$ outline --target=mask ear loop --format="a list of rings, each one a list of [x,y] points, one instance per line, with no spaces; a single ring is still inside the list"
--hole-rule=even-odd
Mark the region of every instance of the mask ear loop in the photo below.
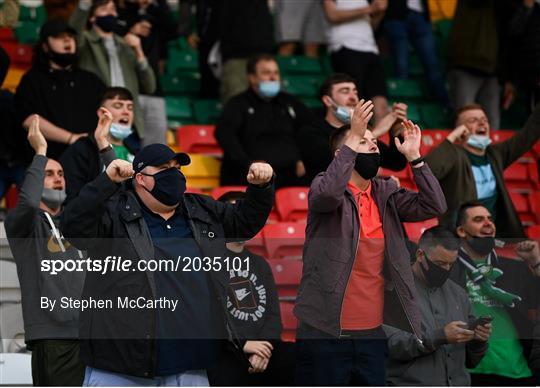
[[[61,236],[52,219],[50,215],[46,212],[44,212],[47,219],[51,227],[51,231],[53,235],[56,239],[60,247],[62,252],[66,252],[66,250],[64,245],[62,241],[63,237]]]

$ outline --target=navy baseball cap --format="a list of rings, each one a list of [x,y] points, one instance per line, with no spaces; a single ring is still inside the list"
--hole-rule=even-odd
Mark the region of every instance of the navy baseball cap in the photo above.
[[[148,166],[158,166],[168,162],[174,159],[182,166],[189,165],[191,160],[188,154],[184,153],[176,153],[167,146],[163,144],[155,143],[157,144],[151,144],[143,148],[138,152],[133,161],[133,169],[135,173],[139,173],[143,169]]]

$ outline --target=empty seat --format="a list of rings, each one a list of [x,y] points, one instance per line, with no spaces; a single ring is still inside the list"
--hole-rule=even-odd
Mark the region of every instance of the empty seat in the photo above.
[[[32,44],[36,43],[39,39],[39,32],[42,25],[38,22],[32,21],[20,21],[14,31],[16,39],[19,43],[26,44]]]
[[[200,90],[200,77],[198,73],[194,74],[169,74],[167,73],[160,76],[160,83],[164,93],[168,96],[174,95],[185,96],[193,96],[198,94]]]
[[[534,239],[540,242],[540,225],[536,225],[529,227],[527,230],[527,234],[529,238]]]
[[[282,221],[298,221],[307,219],[308,205],[308,195],[309,187],[289,187],[277,190],[276,195],[276,209]]]
[[[167,117],[170,126],[181,126],[185,124],[189,123],[193,121],[193,116],[190,102],[188,98],[184,97],[172,97],[168,96],[170,97],[166,97],[166,109]]]
[[[311,58],[304,56],[277,56],[276,59],[278,63],[280,70],[281,74],[313,74],[317,75],[322,73],[322,68],[320,63],[317,59]]]
[[[211,189],[219,185],[220,167],[220,162],[213,157],[196,154],[191,154],[191,164],[187,166],[182,166],[182,171],[186,177],[188,187],[203,189]]]
[[[11,28],[4,27],[0,28],[0,42],[4,43],[6,42],[10,42],[14,43],[15,42],[15,38],[13,33],[13,29]]]
[[[29,6],[21,5],[20,9],[19,20],[22,21],[33,21],[41,25],[46,21],[47,17],[45,7],[41,5],[35,6]]]
[[[535,191],[539,189],[539,184],[538,171],[536,163],[521,163],[517,162],[506,168],[503,175],[507,186],[510,191],[525,192]]]
[[[513,204],[517,212],[522,224],[527,226],[532,225],[536,223],[536,216],[531,212],[529,200],[528,196],[525,194],[517,192],[510,192],[510,197]]]
[[[404,79],[392,78],[387,80],[387,86],[390,99],[417,98],[422,98],[423,94],[419,83],[414,80]]]
[[[195,100],[193,104],[194,115],[197,122],[203,124],[215,124],[220,117],[223,105],[219,100]]]
[[[267,224],[264,228],[264,234],[265,244],[268,254],[268,259],[299,259],[302,257],[303,247],[305,239],[305,223],[285,222],[280,222],[273,224]]]
[[[440,128],[447,128],[451,126],[450,112],[442,106],[438,104],[429,103],[420,105],[420,114],[422,118],[422,121],[427,128],[431,128],[435,129]]]
[[[294,342],[296,337],[296,331],[298,323],[297,319],[293,312],[294,304],[289,302],[280,302],[280,308],[282,325],[283,329],[282,334],[282,340],[289,342]]]
[[[303,97],[309,97],[313,98],[317,96],[319,86],[322,82],[320,78],[311,76],[300,76],[297,75],[293,76],[283,76],[283,84],[287,92],[296,96]]]
[[[28,45],[25,45],[13,42],[2,43],[2,46],[5,50],[10,58],[12,66],[16,66],[24,68],[30,68],[32,61],[32,46]]]
[[[432,149],[437,147],[441,143],[444,141],[450,132],[449,130],[425,130],[422,132],[421,149],[421,155],[427,155]]]
[[[411,241],[417,242],[424,231],[434,226],[438,225],[438,218],[434,218],[424,221],[420,222],[408,223],[404,223],[405,230],[408,237]]]
[[[200,153],[221,156],[223,152],[214,136],[215,126],[211,125],[186,125],[176,129],[176,145],[180,147],[184,152],[191,153]]]
[[[10,67],[7,74],[3,84],[2,88],[6,89],[14,93],[16,90],[25,72],[24,70],[18,68]]]
[[[297,294],[297,290],[300,284],[302,273],[303,262],[300,260],[267,260],[270,265],[274,278],[280,299],[281,300],[295,301]]]
[[[221,187],[217,187],[212,190],[211,195],[214,199],[218,199],[223,195],[229,192],[245,192],[247,188],[247,186],[219,186]]]
[[[6,208],[8,209],[12,209],[16,207],[18,200],[18,192],[15,185],[12,185],[8,190],[5,195],[6,203]]]
[[[193,72],[198,71],[198,51],[191,49],[180,49],[174,46],[169,48],[168,52],[169,56],[167,63],[167,72],[170,74],[176,74],[180,72]]]

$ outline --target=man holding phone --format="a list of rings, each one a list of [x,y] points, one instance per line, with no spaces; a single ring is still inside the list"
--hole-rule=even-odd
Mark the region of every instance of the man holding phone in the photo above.
[[[416,260],[412,267],[418,297],[418,301],[424,333],[422,342],[416,341],[411,333],[389,326],[384,327],[388,337],[388,385],[441,386],[457,385],[462,386],[472,385],[470,375],[466,368],[475,367],[482,359],[488,347],[487,341],[491,333],[491,321],[489,317],[475,318],[467,293],[453,282],[447,280],[458,256],[459,241],[449,229],[437,226],[424,231],[415,254]]]

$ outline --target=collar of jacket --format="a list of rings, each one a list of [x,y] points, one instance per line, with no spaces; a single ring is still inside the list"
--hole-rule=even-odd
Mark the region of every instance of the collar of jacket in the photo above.
[[[92,43],[99,43],[104,39],[93,29],[91,29],[87,31],[88,40]],[[124,45],[124,43],[122,39],[117,35],[113,33],[113,41],[114,39],[116,45],[119,46]]]

